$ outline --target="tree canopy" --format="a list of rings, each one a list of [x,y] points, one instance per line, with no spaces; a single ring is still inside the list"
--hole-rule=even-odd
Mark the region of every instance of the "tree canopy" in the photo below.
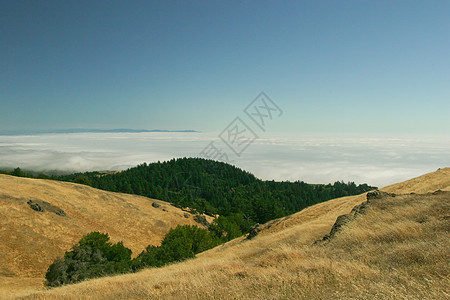
[[[148,164],[144,163],[135,167],[117,173],[109,174],[94,172],[79,173],[56,177],[55,179],[82,183],[101,189],[140,195],[167,201],[181,207],[188,207],[207,214],[228,217],[234,215],[233,219],[242,218],[256,222],[261,223],[296,212],[308,206],[334,198],[358,194],[374,189],[366,184],[358,185],[354,183],[335,182],[334,184],[308,184],[302,181],[288,182],[264,181],[257,178],[252,174],[232,165],[216,161],[198,158],[181,158],[168,161]]]

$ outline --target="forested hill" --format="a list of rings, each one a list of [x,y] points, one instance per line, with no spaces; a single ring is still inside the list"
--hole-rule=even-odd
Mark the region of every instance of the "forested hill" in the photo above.
[[[86,184],[104,190],[136,194],[167,201],[179,206],[192,208],[211,215],[232,216],[252,222],[264,223],[269,220],[291,214],[311,205],[338,197],[359,194],[375,188],[366,184],[358,185],[352,182],[348,183],[340,182],[325,185],[319,184],[308,184],[300,181],[288,182],[262,181],[250,173],[228,164],[220,162],[198,158],[181,158],[168,161],[148,164],[145,163],[121,172],[111,173],[94,172],[80,173],[56,177],[55,179]]]

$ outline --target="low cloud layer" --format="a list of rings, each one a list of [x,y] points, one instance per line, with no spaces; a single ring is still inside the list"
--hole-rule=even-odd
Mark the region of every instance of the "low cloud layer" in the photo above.
[[[327,183],[339,180],[363,182],[380,187],[414,177],[441,167],[450,166],[450,139],[441,137],[413,138],[398,138],[331,136],[277,136],[273,135],[255,140],[239,157],[229,155],[232,163],[253,173],[260,178],[271,180],[301,180],[312,183]],[[14,168],[18,166],[24,169],[39,171],[77,171],[100,170],[119,170],[128,168],[144,162],[164,161],[176,157],[198,157],[203,148],[211,141],[215,139],[214,135],[203,133],[77,133],[73,134],[50,134],[23,136],[0,136],[0,168]],[[222,146],[226,150],[225,144],[217,144]]]

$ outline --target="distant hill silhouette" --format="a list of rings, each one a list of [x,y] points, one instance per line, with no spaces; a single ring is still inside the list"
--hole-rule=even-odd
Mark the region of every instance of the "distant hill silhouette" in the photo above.
[[[82,133],[136,133],[157,132],[162,132],[160,133],[169,132],[192,133],[200,132],[195,130],[172,130],[156,129],[152,130],[142,129],[90,129],[76,128],[74,129],[65,129],[43,130],[28,130],[10,131],[6,131],[0,132],[0,135],[23,135],[34,134],[59,134]]]

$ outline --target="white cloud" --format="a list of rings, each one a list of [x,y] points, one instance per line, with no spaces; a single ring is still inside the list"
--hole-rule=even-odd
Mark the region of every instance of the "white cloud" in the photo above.
[[[289,136],[272,136],[258,139],[239,157],[229,154],[234,164],[253,173],[262,179],[287,180],[301,180],[313,183],[326,183],[341,180],[382,186],[401,181],[450,165],[450,139],[441,137],[414,138],[410,137],[399,138],[295,135]],[[40,171],[75,171],[124,169],[145,162],[163,161],[176,157],[196,157],[210,141],[216,139],[216,135],[203,133],[82,133],[78,134],[50,134],[23,136],[0,136],[0,168],[13,168],[19,166],[24,169],[30,169]],[[226,146],[218,140],[216,144],[226,150]]]

